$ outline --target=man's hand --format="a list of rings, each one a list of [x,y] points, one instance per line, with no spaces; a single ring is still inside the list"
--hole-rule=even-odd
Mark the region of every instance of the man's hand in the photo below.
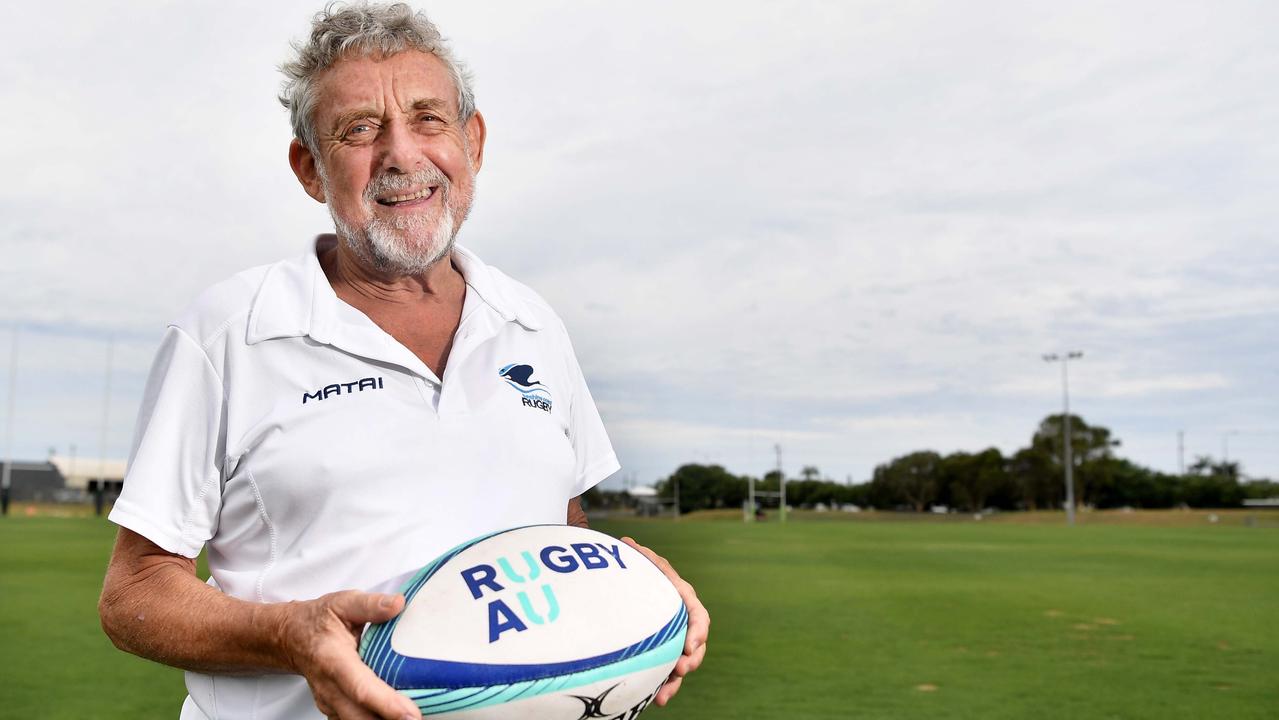
[[[668,680],[663,684],[655,698],[655,703],[663,707],[678,691],[685,675],[697,669],[705,656],[710,620],[708,612],[699,600],[692,586],[681,578],[668,561],[646,547],[640,545],[628,536],[620,539],[643,554],[659,568],[676,587],[688,611],[689,620],[683,654],[678,660]]]
[[[385,684],[359,658],[356,645],[365,623],[390,620],[404,608],[404,597],[348,591],[330,594],[311,601],[266,604],[235,599],[199,580],[194,559],[167,552],[138,533],[121,528],[105,579],[99,609],[104,630],[119,649],[189,671],[232,674],[286,672],[301,673],[308,681],[319,708],[329,716],[349,719],[418,720],[421,716],[414,703]]]
[[[359,639],[365,624],[382,622],[392,619],[404,608],[405,598],[401,595],[372,594],[355,591],[343,591],[323,596],[315,600],[279,606],[285,610],[280,632],[280,645],[291,668],[306,678],[318,707],[327,717],[354,720],[377,718],[385,720],[418,720],[422,717],[415,704],[382,681],[360,658],[357,651]]]

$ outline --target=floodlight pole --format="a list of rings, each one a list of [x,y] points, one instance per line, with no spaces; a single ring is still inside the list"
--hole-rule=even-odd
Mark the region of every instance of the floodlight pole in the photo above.
[[[1084,354],[1080,351],[1067,351],[1059,355],[1055,353],[1042,355],[1045,362],[1060,362],[1062,370],[1063,404],[1063,447],[1067,523],[1072,527],[1075,523],[1075,502],[1073,484],[1072,436],[1069,403],[1068,378],[1068,361],[1081,358]]]

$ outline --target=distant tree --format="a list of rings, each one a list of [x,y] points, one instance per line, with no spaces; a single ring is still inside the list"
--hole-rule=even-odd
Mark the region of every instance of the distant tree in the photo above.
[[[1239,480],[1241,468],[1238,463],[1224,461],[1216,462],[1209,456],[1199,456],[1189,467],[1181,489],[1182,502],[1192,507],[1205,508],[1224,508],[1241,506],[1247,494],[1244,487],[1240,485]]]
[[[1113,437],[1110,430],[1101,426],[1089,426],[1080,416],[1070,415],[1070,438],[1072,457],[1074,492],[1076,503],[1092,502],[1094,494],[1102,488],[1107,480],[1106,472],[1108,468],[1104,461],[1113,457],[1113,448],[1118,447],[1121,441]],[[1064,414],[1056,414],[1045,417],[1032,437],[1031,449],[1052,458],[1058,470],[1058,478],[1064,478],[1063,462],[1064,458],[1063,432]]]
[[[757,482],[757,490],[774,492],[779,491],[782,474],[779,470],[770,470]]]
[[[1245,497],[1251,499],[1259,499],[1279,497],[1279,482],[1265,479],[1257,479],[1247,482],[1243,486]]]
[[[1151,508],[1169,508],[1181,501],[1181,478],[1158,472],[1131,462],[1125,459],[1112,457],[1105,460],[1108,482],[1094,494],[1094,504],[1101,508],[1128,507]]]
[[[787,482],[787,501],[789,505],[808,508],[821,504],[828,506],[839,504],[841,495],[845,492],[845,486],[830,481],[807,479]]]
[[[1237,481],[1240,477],[1240,466],[1239,462],[1216,461],[1210,456],[1197,456],[1195,460],[1187,470],[1189,475],[1200,476],[1212,476],[1235,479]]]
[[[817,466],[802,466],[798,478],[787,482],[787,504],[803,507],[854,504],[863,507],[890,508],[908,507],[919,512],[938,502],[971,511],[992,507],[1007,509],[1061,508],[1064,498],[1062,425],[1065,417],[1057,413],[1042,420],[1031,437],[1030,445],[1006,458],[994,447],[976,453],[958,452],[943,457],[933,451],[923,450],[904,455],[876,467],[870,482],[854,485],[823,480]],[[1076,500],[1102,508],[1128,506],[1160,509],[1183,503],[1197,507],[1235,507],[1245,498],[1279,496],[1279,483],[1264,480],[1244,481],[1241,465],[1198,457],[1184,476],[1164,474],[1114,456],[1120,442],[1106,427],[1090,425],[1078,416],[1072,416],[1070,437]],[[747,477],[734,476],[719,465],[686,464],[658,484],[658,494],[670,498],[678,480],[681,511],[741,506],[747,495]],[[607,491],[590,491],[583,499],[589,507],[632,501],[630,497],[612,498]],[[760,492],[777,492],[782,478],[780,471],[772,469],[755,483]]]
[[[589,512],[607,509],[626,508],[634,508],[637,503],[634,497],[626,490],[616,490],[602,489],[597,485],[584,492],[581,498],[581,502],[583,509]]]
[[[1010,497],[1015,494],[1010,487],[1012,482],[1001,452],[993,447],[976,454],[957,452],[942,458],[940,464],[940,473],[950,504],[975,513],[985,508],[990,497],[1001,492]]]
[[[740,507],[746,496],[746,479],[728,473],[722,466],[714,465],[686,464],[680,467],[670,476],[660,481],[657,486],[659,496],[668,498],[674,496],[676,483],[678,483],[679,499],[679,508],[681,513],[691,512],[695,510],[728,507]]]
[[[845,485],[839,492],[837,496],[840,504],[850,504],[862,507],[871,507],[873,504],[871,498],[871,489],[872,485],[869,481],[865,483]]]
[[[909,506],[917,512],[923,512],[937,498],[940,485],[940,455],[933,451],[919,451],[895,459],[888,463],[875,468],[871,483],[871,493],[877,506],[884,507]]]
[[[1017,489],[1017,493],[1022,507],[1031,510],[1042,508],[1060,508],[1064,500],[1064,483],[1061,469],[1048,448],[1033,445],[1018,451],[1010,458],[1007,465],[1010,476]]]

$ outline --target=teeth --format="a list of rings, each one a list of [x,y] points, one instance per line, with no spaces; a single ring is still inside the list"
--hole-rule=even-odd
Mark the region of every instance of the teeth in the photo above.
[[[413,194],[399,195],[383,199],[382,202],[391,203],[399,203],[422,198],[428,196],[432,193],[432,189],[427,187]]]

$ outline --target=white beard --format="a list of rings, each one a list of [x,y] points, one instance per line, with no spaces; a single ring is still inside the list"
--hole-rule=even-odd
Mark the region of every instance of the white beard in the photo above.
[[[362,198],[371,218],[362,226],[353,226],[340,218],[331,203],[329,209],[339,237],[362,263],[382,274],[402,277],[420,275],[451,253],[459,227],[469,213],[473,197],[472,192],[458,193],[446,177],[436,168],[428,167],[411,176],[380,176],[371,181]],[[443,210],[435,220],[419,215],[405,215],[389,221],[375,216],[376,196],[391,191],[432,184],[441,195]],[[328,179],[322,170],[320,174],[327,195]],[[474,172],[468,168],[471,173],[469,186],[474,188]]]
[[[423,273],[451,252],[456,237],[456,228],[451,208],[447,208],[435,222],[420,216],[399,217],[390,222],[374,217],[361,227],[351,227],[335,214],[331,212],[338,235],[361,262],[383,274],[398,276],[413,276]]]

